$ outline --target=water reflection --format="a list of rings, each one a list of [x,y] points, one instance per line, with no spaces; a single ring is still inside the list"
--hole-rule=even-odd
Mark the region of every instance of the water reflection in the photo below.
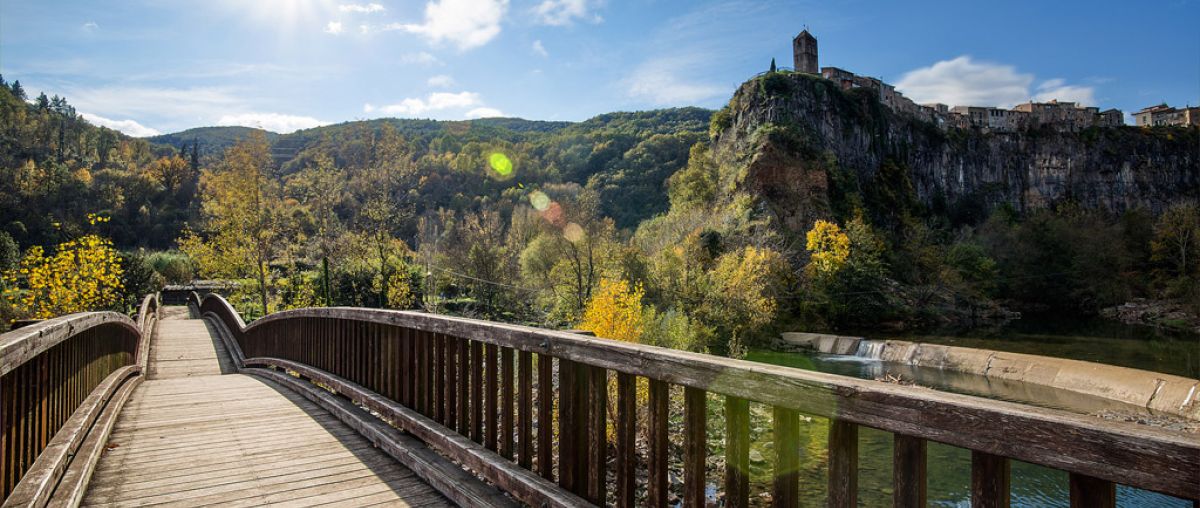
[[[1140,411],[1134,406],[1037,385],[1001,380],[989,380],[980,376],[933,369],[926,369],[847,356],[757,351],[750,353],[746,359],[868,379],[891,375],[926,386],[954,392],[1027,403],[1090,414],[1102,410]],[[930,506],[969,507],[971,459],[969,450],[930,442],[928,449],[928,476],[927,493]],[[892,434],[862,427],[859,440],[859,494],[861,506],[890,506],[892,493]],[[1012,507],[1069,507],[1068,475],[1064,472],[1036,465],[1013,461],[1011,471]],[[802,506],[824,506],[826,493],[828,421],[820,418],[801,420],[802,465],[801,476]],[[1191,508],[1190,502],[1139,489],[1118,486],[1118,507]],[[767,461],[752,465],[752,479],[758,488],[769,491],[771,470],[772,442],[752,442],[752,456],[767,457]]]

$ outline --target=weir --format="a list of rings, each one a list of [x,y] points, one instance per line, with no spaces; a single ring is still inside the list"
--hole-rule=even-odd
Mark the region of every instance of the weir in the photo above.
[[[971,505],[1007,506],[1010,498],[1009,461],[1018,460],[1067,471],[1073,506],[1116,506],[1116,483],[1192,500],[1200,500],[1200,436],[1129,423],[1106,421],[1057,410],[507,324],[412,312],[351,308],[310,308],[276,313],[247,324],[220,295],[189,296],[190,317],[180,308],[160,308],[153,294],[145,299],[137,321],[110,313],[88,313],[62,317],[0,336],[3,449],[0,460],[6,506],[98,504],[340,504],[590,506],[666,506],[674,495],[686,506],[705,506],[713,490],[722,490],[727,506],[749,506],[752,492],[767,490],[772,506],[799,505],[799,425],[802,415],[829,419],[827,505],[858,505],[858,434],[864,426],[894,435],[893,502],[897,507],[926,505],[927,442],[942,443],[971,450]],[[770,480],[765,486],[749,478],[751,421],[763,412],[766,407],[774,444]],[[725,463],[723,472],[707,467],[715,454]],[[719,430],[724,446],[712,448],[711,432]],[[708,414],[720,405],[724,418],[713,422]],[[668,482],[673,470],[682,472],[682,485]],[[854,348],[875,355],[873,344]]]

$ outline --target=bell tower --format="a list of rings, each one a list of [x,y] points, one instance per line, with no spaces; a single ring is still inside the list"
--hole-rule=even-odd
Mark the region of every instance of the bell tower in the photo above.
[[[806,29],[793,39],[794,69],[798,72],[802,72],[812,74],[820,74],[818,62],[818,48],[816,38]]]

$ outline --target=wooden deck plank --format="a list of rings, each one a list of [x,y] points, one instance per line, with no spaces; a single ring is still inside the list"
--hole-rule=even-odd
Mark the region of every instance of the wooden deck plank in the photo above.
[[[152,341],[148,376],[121,411],[82,504],[86,506],[142,506],[150,504],[169,506],[251,506],[281,504],[291,506],[391,504],[401,506],[449,506],[445,497],[320,406],[267,380],[235,373],[222,344],[205,320],[163,319]]]

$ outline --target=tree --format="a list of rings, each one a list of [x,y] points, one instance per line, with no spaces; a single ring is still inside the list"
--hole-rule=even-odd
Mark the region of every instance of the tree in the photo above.
[[[24,313],[38,319],[47,319],[62,315],[79,312],[119,308],[122,301],[122,278],[124,271],[118,254],[111,241],[93,233],[57,245],[53,253],[48,255],[41,246],[32,246],[22,259],[18,270],[10,270],[3,277],[8,299]],[[21,294],[11,290],[21,286],[26,290]]]
[[[21,101],[27,101],[27,95],[19,80],[14,80],[11,86],[12,95],[16,98]]]
[[[187,229],[178,241],[180,249],[196,260],[201,272],[208,276],[241,278],[252,277],[257,279],[259,298],[263,313],[269,313],[269,263],[278,255],[286,228],[287,216],[279,187],[270,176],[271,158],[267,138],[260,132],[255,132],[227,150],[218,167],[202,174],[204,231],[199,235]]]
[[[775,58],[772,58],[769,71],[773,73],[778,71],[777,70],[776,62]]]
[[[732,355],[742,355],[744,342],[750,335],[761,334],[761,328],[773,321],[778,308],[776,298],[782,287],[787,265],[782,255],[773,249],[747,246],[719,257],[709,275],[710,289],[701,310],[706,321],[716,327],[719,333],[725,336],[727,343],[717,345],[726,347]]]
[[[815,276],[825,276],[834,274],[843,267],[850,255],[850,239],[836,223],[818,219],[806,235],[806,249],[811,253],[809,263],[806,267],[806,271]]]
[[[333,159],[323,152],[319,152],[302,171],[288,179],[289,195],[298,198],[301,204],[305,206],[312,220],[314,230],[311,236],[322,266],[321,295],[327,305],[331,304],[329,260],[338,246],[337,241],[343,228],[336,209],[344,198],[346,183],[339,168],[335,168]]]
[[[642,303],[644,291],[640,284],[632,285],[624,279],[613,280],[603,277],[586,307],[578,327],[592,332],[599,337],[627,342],[638,343],[642,336],[644,327],[643,322],[644,309]]]
[[[1187,277],[1193,273],[1193,265],[1200,266],[1197,257],[1200,252],[1200,209],[1195,202],[1183,202],[1169,207],[1159,218],[1154,228],[1155,236],[1151,243],[1153,260],[1167,264],[1176,277]]]
[[[163,157],[150,164],[146,169],[152,179],[160,185],[169,194],[174,194],[180,190],[186,182],[190,181],[192,177],[192,168],[183,158],[177,155],[169,157]]]

